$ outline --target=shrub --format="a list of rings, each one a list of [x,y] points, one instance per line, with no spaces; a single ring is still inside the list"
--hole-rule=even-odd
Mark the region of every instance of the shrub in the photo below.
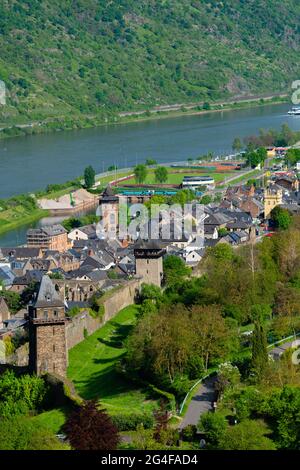
[[[19,414],[23,414],[36,409],[40,408],[46,396],[47,388],[43,379],[38,377],[28,375],[28,374],[18,377],[11,371],[6,371],[0,378],[0,415],[6,417]]]
[[[144,429],[149,429],[153,427],[154,423],[154,418],[152,414],[148,413],[132,413],[128,414],[122,413],[118,413],[118,414],[111,416],[112,421],[119,430],[120,431],[128,431],[135,430],[138,425],[143,425]]]
[[[58,450],[69,449],[66,445],[61,443],[49,430],[38,424],[27,417],[15,417],[11,418],[0,418],[0,450]]]
[[[74,410],[68,418],[63,428],[66,433],[72,447],[76,450],[115,450],[120,440],[118,431],[111,419],[103,409],[100,409],[95,401],[87,401],[80,407]]]

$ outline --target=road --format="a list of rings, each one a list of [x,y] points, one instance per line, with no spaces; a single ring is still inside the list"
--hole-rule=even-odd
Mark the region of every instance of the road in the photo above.
[[[180,430],[189,425],[197,425],[202,414],[213,409],[212,407],[215,397],[214,386],[213,386],[215,378],[209,378],[202,382],[198,387],[190,403],[183,419],[180,425]]]
[[[266,94],[242,96],[236,96],[231,99],[227,101],[217,101],[212,104],[221,106],[228,105],[232,105],[238,102],[252,102],[257,100],[262,99],[270,100],[275,97],[284,98],[288,96],[286,93],[276,93],[271,95],[270,94]],[[164,105],[156,106],[148,111],[152,114],[160,112],[177,111],[183,108],[187,110],[191,110],[197,107],[203,107],[205,102],[201,101],[202,102],[190,103],[179,103],[168,105]],[[136,116],[145,114],[146,109],[138,111],[126,111],[119,113],[119,117]]]

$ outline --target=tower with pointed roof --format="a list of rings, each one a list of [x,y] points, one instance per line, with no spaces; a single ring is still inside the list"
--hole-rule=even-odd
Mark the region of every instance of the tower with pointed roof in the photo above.
[[[119,197],[115,195],[110,185],[109,184],[103,193],[100,200],[100,204],[102,212],[102,218],[104,229],[107,234],[114,234],[118,225],[119,198]]]
[[[65,377],[68,363],[67,347],[66,342],[66,321],[64,301],[60,297],[49,277],[45,275],[42,279],[37,297],[33,303],[29,308],[29,364],[31,371],[39,375],[46,373],[55,373]]]
[[[148,241],[138,240],[135,246],[134,250],[134,254],[136,262],[136,274],[141,277],[145,283],[157,285],[157,286],[161,287],[163,276],[163,255],[165,254],[165,250],[155,241]]]

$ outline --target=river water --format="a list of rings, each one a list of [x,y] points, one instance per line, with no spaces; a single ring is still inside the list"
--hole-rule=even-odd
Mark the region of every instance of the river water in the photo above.
[[[290,104],[278,104],[239,110],[180,117],[107,126],[91,129],[79,130],[16,138],[0,141],[0,198],[45,188],[47,184],[64,182],[83,174],[84,168],[90,164],[100,173],[107,170],[108,166],[115,164],[120,168],[133,166],[151,157],[160,162],[169,162],[182,161],[212,151],[216,154],[225,154],[231,152],[231,146],[234,138],[257,134],[259,129],[278,128],[286,122],[293,130],[300,130],[300,117],[286,115]],[[18,230],[0,237],[0,246],[24,243],[25,226]],[[46,220],[41,223],[50,223]]]
[[[234,138],[257,133],[260,128],[278,128],[287,121],[293,129],[300,129],[300,118],[287,116],[288,104],[282,104],[247,109],[173,118],[117,125],[104,126],[98,128],[14,138],[0,141],[0,198],[45,188],[47,184],[63,182],[83,174],[84,168],[90,163],[99,174],[107,169],[109,165],[116,164],[119,168],[132,166],[150,157],[160,162],[180,161],[212,151],[217,153],[231,152],[231,145]]]

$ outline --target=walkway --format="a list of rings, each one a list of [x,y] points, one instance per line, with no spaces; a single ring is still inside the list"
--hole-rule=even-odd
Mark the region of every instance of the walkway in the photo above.
[[[181,429],[189,425],[197,425],[202,414],[213,409],[212,406],[215,397],[214,386],[213,386],[215,378],[208,378],[202,383],[198,386],[197,390],[190,403],[186,412],[183,420],[180,425],[180,429]]]

